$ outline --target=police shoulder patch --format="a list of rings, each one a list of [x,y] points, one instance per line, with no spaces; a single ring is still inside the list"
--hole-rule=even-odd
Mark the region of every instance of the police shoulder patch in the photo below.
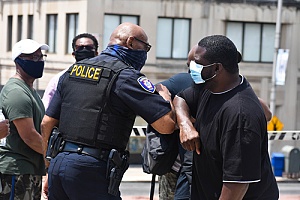
[[[147,77],[143,76],[142,76],[137,79],[137,80],[141,87],[145,90],[151,93],[154,93],[155,91],[155,87],[153,83],[152,85],[152,83]]]

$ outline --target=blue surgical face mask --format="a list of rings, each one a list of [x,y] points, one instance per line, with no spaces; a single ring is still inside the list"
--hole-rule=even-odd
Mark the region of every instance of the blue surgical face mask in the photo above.
[[[201,74],[204,67],[209,67],[214,65],[215,63],[205,66],[198,64],[194,61],[191,61],[189,66],[190,68],[190,74],[195,83],[196,84],[200,84],[205,82],[215,77],[216,75],[215,73],[212,77],[205,79],[203,79],[202,74]]]
[[[23,70],[25,73],[34,78],[41,78],[43,74],[44,68],[44,61],[37,61],[37,62],[30,60],[24,60],[18,57],[15,60],[15,62],[19,64],[19,65]]]

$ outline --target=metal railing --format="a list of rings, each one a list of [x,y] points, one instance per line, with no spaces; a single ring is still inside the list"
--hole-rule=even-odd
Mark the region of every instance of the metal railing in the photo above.
[[[274,140],[286,140],[291,141],[300,140],[300,131],[296,130],[294,131],[268,131],[268,134],[269,140],[273,141]],[[131,133],[131,136],[145,136],[146,132],[146,127],[148,126],[134,126]]]

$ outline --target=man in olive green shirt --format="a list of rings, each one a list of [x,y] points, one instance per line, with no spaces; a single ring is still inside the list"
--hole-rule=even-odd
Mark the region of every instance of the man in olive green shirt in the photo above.
[[[42,138],[40,134],[40,124],[45,113],[43,104],[40,97],[33,87],[33,83],[35,79],[42,77],[44,66],[44,56],[41,50],[48,50],[48,45],[44,44],[40,44],[33,40],[26,39],[20,41],[14,45],[12,52],[12,58],[16,65],[16,74],[10,78],[3,88],[0,95],[0,107],[6,117],[10,122],[10,133],[7,137],[5,146],[0,146],[0,170],[2,183],[0,199],[31,200],[37,200],[41,198],[41,185],[42,181],[41,177],[45,174],[45,168],[43,156],[43,151]]]

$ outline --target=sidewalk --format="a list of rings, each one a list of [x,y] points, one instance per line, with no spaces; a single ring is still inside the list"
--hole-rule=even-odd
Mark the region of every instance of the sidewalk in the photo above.
[[[123,177],[122,181],[127,182],[150,182],[152,178],[152,174],[147,174],[143,172],[142,167],[141,165],[130,165],[129,169],[126,172]],[[280,194],[280,196],[279,200],[300,200],[300,195],[294,195],[284,194]],[[300,182],[300,179],[291,179],[284,177],[276,177],[277,182],[289,183]],[[149,197],[147,196],[123,196],[122,199],[125,200],[149,200]],[[154,200],[158,200],[158,197],[155,197]]]
[[[137,165],[131,164],[128,169],[123,176],[123,177],[122,181],[127,182],[151,182],[152,176],[152,174],[150,174],[144,173],[141,165]]]
[[[143,172],[142,167],[141,165],[130,165],[129,169],[126,171],[123,177],[122,181],[125,182],[151,182],[152,176],[152,174],[147,174]],[[122,196],[122,200],[149,200],[149,196],[148,195],[146,196]],[[300,196],[298,195],[290,195],[286,194],[284,195],[280,195],[280,196],[279,200],[300,200]],[[294,182],[300,182],[300,179],[290,179],[282,177],[276,177],[277,182],[287,182],[285,183]],[[154,198],[154,200],[158,200],[157,193]],[[44,200],[42,197],[41,200]],[[157,181],[157,176],[156,179]]]
[[[292,183],[300,183],[300,178],[296,179],[293,179],[285,177],[275,177],[277,182]]]
[[[150,174],[144,173],[141,165],[130,165],[130,166],[126,172],[125,173],[123,177],[122,181],[127,182],[150,182],[152,178],[152,174]],[[284,182],[288,183],[295,182],[300,182],[300,178],[296,179],[292,179],[285,177],[277,177],[277,176],[275,177],[277,182]]]

